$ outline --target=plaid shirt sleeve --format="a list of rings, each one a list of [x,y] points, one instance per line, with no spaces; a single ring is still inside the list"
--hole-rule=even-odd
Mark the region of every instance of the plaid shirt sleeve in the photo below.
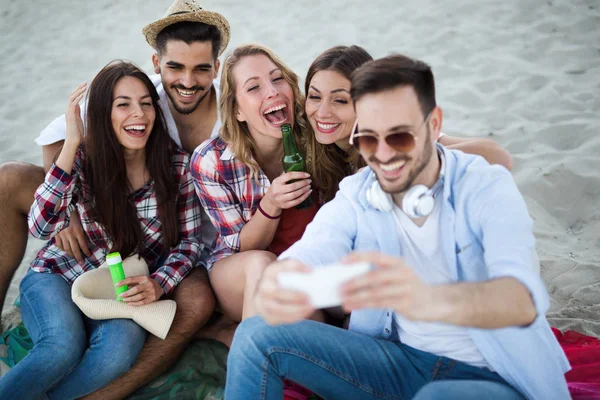
[[[240,249],[240,231],[247,222],[244,218],[242,206],[238,200],[241,194],[237,195],[225,178],[229,175],[239,187],[247,187],[245,182],[248,178],[245,173],[241,174],[243,182],[234,177],[241,175],[230,169],[228,162],[217,163],[219,156],[219,151],[210,149],[213,141],[209,141],[207,146],[203,146],[195,151],[192,157],[192,164],[191,169],[197,194],[203,207],[220,236],[220,240],[235,253]]]
[[[73,166],[72,175],[67,174],[64,170],[53,164],[47,174],[44,183],[37,188],[34,197],[34,201],[30,209],[28,216],[29,233],[36,238],[46,240],[51,238],[62,229],[67,219],[67,210],[71,204],[76,202],[77,198],[77,182],[78,170],[80,172],[81,152],[79,149],[76,154],[75,161]]]
[[[179,180],[179,193],[177,201],[177,205],[179,232],[179,243],[171,249],[163,266],[159,268],[151,275],[161,286],[166,294],[170,294],[198,262],[202,249],[200,223],[201,219],[200,204],[194,190],[193,181],[189,169],[189,157],[185,154],[178,152],[175,157],[175,166]]]

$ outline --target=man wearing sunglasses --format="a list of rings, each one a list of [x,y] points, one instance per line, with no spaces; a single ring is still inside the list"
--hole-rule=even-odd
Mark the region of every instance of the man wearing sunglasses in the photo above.
[[[442,125],[442,110],[436,105],[433,73],[428,65],[399,54],[366,63],[353,75],[351,93],[358,119],[351,141],[369,166],[343,181],[335,199],[322,207],[302,238],[265,271],[254,299],[260,316],[245,321],[238,327],[229,357],[226,398],[282,398],[282,377],[299,383],[326,399],[569,399],[564,373],[570,368],[544,317],[550,302],[543,283],[532,267],[535,242],[526,206],[508,170],[490,165],[482,158],[447,149],[435,143]],[[349,331],[305,319],[315,311],[305,294],[280,287],[277,276],[284,271],[307,271],[341,261],[346,263],[367,262],[374,266],[370,272],[349,281],[341,288],[342,306],[351,313]]]

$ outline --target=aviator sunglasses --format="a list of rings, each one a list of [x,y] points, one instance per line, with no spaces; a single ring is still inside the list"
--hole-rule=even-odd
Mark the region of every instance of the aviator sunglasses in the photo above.
[[[380,140],[385,140],[386,144],[396,152],[407,153],[414,149],[417,138],[414,133],[409,131],[399,132],[389,134],[382,138],[378,135],[368,132],[358,132],[358,120],[356,120],[352,129],[349,142],[352,145],[359,151],[370,154],[374,154],[377,150],[378,145]],[[417,133],[429,119],[431,111],[416,130]]]

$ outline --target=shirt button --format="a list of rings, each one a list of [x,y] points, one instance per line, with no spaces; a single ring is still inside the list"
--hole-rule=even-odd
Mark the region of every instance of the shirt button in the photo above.
[[[385,328],[385,332],[388,333],[390,332],[388,328]]]
[[[389,311],[387,314],[388,318],[390,315]]]

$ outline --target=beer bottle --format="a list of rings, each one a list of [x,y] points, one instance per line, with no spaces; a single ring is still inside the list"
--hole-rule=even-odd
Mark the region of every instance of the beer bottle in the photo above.
[[[290,124],[283,124],[281,127],[284,149],[284,154],[282,159],[284,172],[290,172],[294,171],[301,172],[306,172],[306,165],[304,157],[298,149],[296,145],[292,128]],[[310,196],[294,208],[301,210],[306,209],[312,206],[313,201],[311,196]],[[297,180],[292,180],[287,183],[294,183]]]

